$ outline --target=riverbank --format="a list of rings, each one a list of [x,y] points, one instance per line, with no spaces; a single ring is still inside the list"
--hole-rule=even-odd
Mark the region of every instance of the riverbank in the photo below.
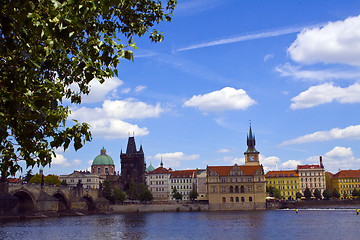
[[[360,208],[360,200],[356,199],[357,200],[313,200],[305,201],[307,200],[295,202],[297,201],[289,201],[269,202],[267,204],[267,209],[269,210],[282,209],[292,209],[313,208]]]

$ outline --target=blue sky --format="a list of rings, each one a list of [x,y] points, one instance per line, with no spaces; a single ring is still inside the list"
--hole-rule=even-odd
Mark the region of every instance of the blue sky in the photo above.
[[[93,140],[76,153],[72,148],[64,152],[59,149],[50,169],[46,168],[45,173],[65,174],[88,168],[103,146],[115,162],[116,168],[120,172],[120,151],[126,149],[128,134],[134,135],[138,148],[143,145],[147,163],[157,167],[162,157],[165,167],[175,169],[205,168],[209,165],[221,165],[244,164],[244,152],[247,148],[246,141],[250,121],[256,137],[256,147],[261,155],[260,161],[266,170],[295,169],[297,165],[318,163],[318,157],[322,155],[325,169],[334,173],[341,169],[360,169],[360,163],[360,3],[356,1],[289,1],[188,0],[179,2],[171,23],[162,23],[157,28],[164,32],[165,40],[154,45],[146,37],[135,40],[139,49],[134,51],[135,62],[122,61],[118,66],[119,74],[118,78],[109,79],[102,85],[93,81],[91,92],[79,106],[71,106],[72,112],[71,118],[90,123],[92,127]]]

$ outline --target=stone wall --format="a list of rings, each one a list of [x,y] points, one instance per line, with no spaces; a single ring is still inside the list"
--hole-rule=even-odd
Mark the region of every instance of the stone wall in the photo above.
[[[209,205],[207,204],[185,204],[178,203],[174,204],[134,204],[114,205],[110,205],[110,210],[117,213],[130,212],[175,212],[179,211],[181,212],[202,211],[208,211],[209,209]]]

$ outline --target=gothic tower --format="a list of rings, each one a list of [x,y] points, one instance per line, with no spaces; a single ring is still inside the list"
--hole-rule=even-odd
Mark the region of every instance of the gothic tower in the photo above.
[[[141,144],[139,151],[137,150],[134,137],[129,137],[127,147],[126,153],[122,153],[122,149],[120,154],[121,164],[121,172],[122,184],[125,191],[127,190],[132,179],[136,184],[143,183],[145,184],[145,173],[146,165],[144,159],[144,154],[143,149]]]
[[[247,136],[247,144],[248,148],[247,149],[245,153],[244,151],[245,159],[245,165],[248,166],[258,166],[259,164],[259,153],[255,148],[255,135],[253,135],[251,127],[251,125],[250,123],[249,133]]]

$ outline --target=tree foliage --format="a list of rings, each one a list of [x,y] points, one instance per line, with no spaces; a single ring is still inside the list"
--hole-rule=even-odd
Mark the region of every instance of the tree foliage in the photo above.
[[[329,199],[333,196],[332,195],[329,189],[325,189],[323,193],[323,197],[328,200]]]
[[[44,179],[44,183],[48,185],[60,185],[61,182],[58,176],[56,175],[48,174],[50,175],[47,175]]]
[[[194,201],[199,195],[197,191],[193,190],[192,189],[189,193],[189,199],[192,201]]]
[[[311,190],[307,187],[306,188],[304,191],[304,197],[307,199],[311,199],[312,195],[312,194]]]
[[[30,180],[34,175],[33,176],[32,171],[33,170],[29,169],[26,174],[24,178],[25,181],[27,182],[31,181]]]
[[[147,187],[146,189],[145,189],[141,192],[140,192],[139,196],[139,200],[143,202],[153,201],[151,200],[153,200],[153,196],[151,192]]]
[[[338,199],[339,199],[341,195],[340,195],[339,191],[335,188],[334,189],[332,195],[333,198]]]
[[[42,174],[36,174],[30,179],[29,183],[40,184],[41,184],[42,178]]]
[[[319,189],[315,189],[314,192],[314,197],[317,199],[321,199],[322,197],[321,198],[321,193]]]
[[[113,197],[115,201],[122,203],[126,200],[126,193],[120,189],[116,187],[113,190]]]
[[[352,192],[352,196],[355,198],[359,196],[360,194],[360,193],[355,187],[354,190]]]
[[[266,192],[268,192],[270,197],[273,197],[277,199],[281,199],[282,198],[281,191],[275,187],[271,186],[267,186],[266,188]]]
[[[296,199],[301,199],[303,196],[300,192],[296,192]]]
[[[66,120],[70,112],[69,107],[63,104],[63,99],[68,99],[73,103],[77,104],[81,103],[81,95],[90,93],[89,84],[94,78],[101,82],[118,74],[117,66],[121,59],[133,60],[132,48],[137,48],[132,38],[143,36],[148,33],[151,42],[160,42],[163,38],[163,34],[152,27],[164,20],[170,21],[176,4],[176,0],[134,0],[130,1],[114,0],[101,1],[89,0],[85,1],[75,0],[2,0],[0,6],[0,142],[0,169],[3,181],[8,175],[14,175],[20,168],[19,161],[26,161],[26,167],[45,166],[50,164],[57,148],[62,147],[65,151],[72,141],[76,151],[86,142],[92,140],[88,124],[75,121],[69,124]],[[118,35],[122,36],[122,40],[118,39]]]
[[[176,187],[174,186],[172,194],[173,198],[175,198],[177,200],[182,200],[182,196],[183,197],[181,193],[177,191]]]

